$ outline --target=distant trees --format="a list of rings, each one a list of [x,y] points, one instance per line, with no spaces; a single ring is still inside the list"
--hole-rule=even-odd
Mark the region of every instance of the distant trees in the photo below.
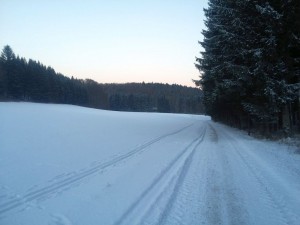
[[[2,91],[2,95],[6,97],[7,96],[13,95],[12,91],[16,89],[16,78],[15,69],[14,63],[16,58],[14,53],[10,46],[6,45],[3,49],[1,53],[0,61],[1,65],[1,69],[0,72],[2,73],[0,77],[2,85],[1,83],[0,91]],[[9,90],[8,86],[10,86]],[[17,93],[13,94],[16,95]]]
[[[1,85],[0,92],[0,99],[7,100],[29,101],[38,102],[67,103],[72,104],[83,105],[87,104],[87,94],[83,80],[71,79],[55,72],[51,67],[47,67],[38,62],[30,59],[28,62],[24,58],[16,57],[12,50],[9,46],[5,46],[1,54],[0,71],[0,81]]]
[[[6,47],[5,45],[1,53],[1,61],[4,62],[10,62],[14,60],[15,59],[15,55],[13,51],[10,46],[6,45]]]
[[[300,2],[295,0],[287,1],[268,0],[260,1],[231,1],[209,0],[209,8],[205,10],[207,30],[203,31],[204,40],[200,43],[205,50],[197,61],[196,66],[202,74],[196,84],[200,85],[203,91],[205,105],[208,113],[215,119],[236,126],[244,128],[256,127],[264,130],[281,129],[285,127],[295,128],[299,122],[300,114],[299,110],[300,44],[300,7]]]
[[[201,93],[200,89],[185,87],[178,85],[134,83],[122,84],[100,84],[93,80],[89,79],[84,80],[67,77],[59,73],[56,73],[54,69],[31,59],[27,60],[15,55],[10,46],[5,46],[2,51],[0,58],[0,101],[25,101],[49,103],[58,103],[79,105],[84,106],[103,109],[108,109],[121,111],[162,112],[193,113],[203,113],[203,108],[201,101]]]
[[[108,97],[101,86],[96,82],[95,81],[90,79],[86,79],[85,81],[86,91],[87,89],[88,102],[88,106],[95,108],[107,109],[109,108],[108,101]]]
[[[173,85],[154,83],[129,83],[125,84],[104,84],[103,87],[109,98],[110,109],[120,111],[129,111],[152,112],[160,112],[185,113],[204,113],[204,108],[202,102],[202,93],[199,89],[195,88],[186,87],[179,85]]]

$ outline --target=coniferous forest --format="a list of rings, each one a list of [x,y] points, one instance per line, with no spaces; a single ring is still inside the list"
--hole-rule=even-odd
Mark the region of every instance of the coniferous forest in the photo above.
[[[39,62],[31,59],[27,60],[26,59],[15,55],[11,47],[7,45],[3,48],[0,59],[0,101],[23,101],[45,103],[71,104],[102,109],[121,111],[160,112],[185,113],[191,113],[198,114],[204,112],[202,101],[202,92],[198,88],[194,88],[178,85],[173,85],[153,83],[138,83],[116,84],[102,84],[90,79],[81,80],[83,79],[70,78],[62,74],[56,72],[53,68],[46,66]]]
[[[275,0],[251,1],[240,0],[234,1],[209,0],[209,5],[205,12],[206,19],[205,24],[207,29],[203,30],[204,39],[200,44],[204,49],[197,61],[196,66],[200,72],[200,79],[194,82],[202,88],[204,104],[208,113],[215,120],[240,128],[259,131],[266,134],[276,131],[291,132],[300,131],[300,108],[299,104],[300,98],[300,0],[280,1]]]

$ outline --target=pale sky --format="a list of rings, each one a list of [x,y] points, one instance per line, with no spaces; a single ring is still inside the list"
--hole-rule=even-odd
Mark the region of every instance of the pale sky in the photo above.
[[[194,66],[195,58],[202,50],[198,42],[203,38],[201,32],[205,28],[203,8],[207,8],[207,0],[0,0],[0,48],[7,44],[11,46],[15,53],[27,59],[31,58],[39,61],[45,65],[53,67],[56,71],[70,77],[73,76],[80,79],[89,78],[101,83],[149,82],[172,83],[190,86],[194,86],[192,79],[198,79],[199,73]]]

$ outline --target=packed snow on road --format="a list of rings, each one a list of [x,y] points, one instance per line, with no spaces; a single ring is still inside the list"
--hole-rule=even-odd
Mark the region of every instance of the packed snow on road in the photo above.
[[[266,225],[300,225],[300,156],[296,148],[270,141],[254,139],[242,132],[211,121],[209,117],[198,115],[120,112],[115,112],[65,105],[22,103],[0,103],[0,225],[84,225],[161,224],[174,225],[218,224],[239,225],[245,224]]]

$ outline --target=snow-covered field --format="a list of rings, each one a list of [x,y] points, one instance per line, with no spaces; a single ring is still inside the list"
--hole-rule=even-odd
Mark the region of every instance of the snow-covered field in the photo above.
[[[213,122],[208,117],[196,115],[181,115],[169,114],[112,112],[65,105],[18,103],[0,103],[0,225],[75,225],[162,224],[173,225],[216,224],[241,225],[245,224],[266,225],[300,225],[300,155],[295,153],[295,148],[272,142],[256,140],[241,132]]]

